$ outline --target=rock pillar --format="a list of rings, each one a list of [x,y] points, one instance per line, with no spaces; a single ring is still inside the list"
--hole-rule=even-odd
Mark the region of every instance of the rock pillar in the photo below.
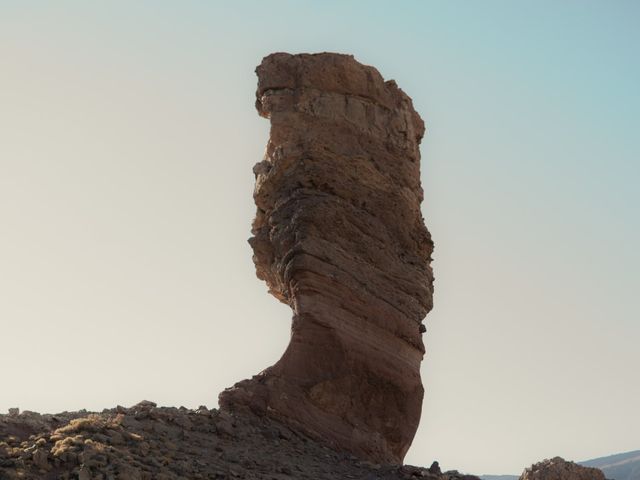
[[[271,131],[264,159],[255,166],[256,184],[254,196],[257,209],[250,240],[258,277],[267,283],[270,293],[293,309],[290,345],[277,363],[251,379],[242,381],[219,395],[222,409],[246,408],[277,419],[339,448],[371,461],[401,463],[418,427],[424,393],[419,370],[424,353],[422,321],[432,307],[433,277],[430,265],[433,243],[421,216],[420,152],[418,148],[425,128],[409,97],[392,81],[385,81],[375,68],[358,63],[352,56],[327,53],[294,55],[278,53],[267,56],[257,68],[258,84],[256,107],[260,115],[271,120]]]

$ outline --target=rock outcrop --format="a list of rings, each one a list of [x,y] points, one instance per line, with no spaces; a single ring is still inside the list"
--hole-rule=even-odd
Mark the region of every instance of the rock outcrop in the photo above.
[[[352,56],[327,53],[294,55],[279,53],[266,57],[258,68],[257,111],[271,121],[271,130],[264,160],[254,166],[256,212],[250,242],[258,277],[267,283],[270,293],[293,309],[290,343],[278,363],[249,380],[242,381],[220,394],[220,407],[231,412],[244,408],[279,420],[333,446],[372,461],[401,463],[419,424],[423,394],[419,370],[425,350],[421,336],[426,329],[421,322],[432,307],[433,277],[430,264],[433,245],[419,209],[422,199],[419,144],[424,133],[424,123],[413,108],[411,100],[393,81],[385,81],[375,68],[358,63]]]
[[[560,457],[555,457],[535,464],[525,470],[518,480],[605,480],[605,475],[600,469],[582,466],[570,461],[566,461]]]
[[[248,412],[233,414],[203,407],[196,409],[157,407],[153,402],[142,402],[130,408],[118,407],[98,413],[80,412],[45,415],[28,412],[16,416],[0,415],[0,480],[174,480],[217,479],[276,480],[299,479],[327,480],[341,478],[392,480],[407,480],[419,478],[430,480],[480,480],[476,477],[417,467],[379,464],[363,461],[343,452],[337,452],[265,416],[259,417]]]

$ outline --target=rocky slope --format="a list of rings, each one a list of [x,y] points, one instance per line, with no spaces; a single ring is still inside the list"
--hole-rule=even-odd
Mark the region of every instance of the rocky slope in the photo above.
[[[271,293],[294,310],[290,345],[276,364],[250,380],[242,381],[220,395],[220,407],[231,412],[246,406],[259,415],[268,415],[342,450],[370,460],[401,463],[419,424],[423,394],[419,369],[424,353],[422,320],[432,307],[433,277],[430,265],[433,244],[421,216],[420,153],[418,148],[425,128],[409,97],[392,81],[385,81],[375,68],[358,63],[352,56],[326,53],[293,55],[282,53],[267,56],[258,68],[257,110],[272,123],[265,158],[255,166],[256,184],[254,197],[257,207],[251,242],[258,277],[266,282]]]
[[[202,407],[196,410],[182,408],[157,408],[153,402],[142,402],[130,408],[118,407],[98,413],[76,412],[48,416],[26,411],[19,415],[0,415],[0,480],[178,480],[211,479],[353,479],[382,480],[427,478],[433,480],[477,480],[453,471],[442,474],[435,465],[430,469],[368,462],[344,453],[337,452],[274,420],[245,412],[232,414]]]

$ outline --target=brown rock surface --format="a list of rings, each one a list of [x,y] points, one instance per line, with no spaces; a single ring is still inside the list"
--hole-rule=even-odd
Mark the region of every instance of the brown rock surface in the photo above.
[[[290,344],[278,362],[255,377],[238,383],[220,395],[221,408],[232,411],[247,407],[257,414],[273,417],[324,441],[371,461],[401,463],[412,441],[420,419],[423,391],[419,370],[425,351],[421,336],[424,328],[420,323],[432,307],[433,277],[430,265],[433,244],[421,216],[420,154],[418,148],[425,128],[409,97],[392,81],[385,82],[377,70],[359,63],[351,56],[327,53],[294,55],[279,53],[266,57],[256,71],[258,76],[257,107],[259,114],[271,120],[271,132],[264,159],[254,167],[257,212],[250,239],[258,277],[264,280],[275,297],[291,306],[293,313]]]
[[[119,407],[98,413],[78,412],[36,416],[21,415],[17,416],[0,415],[0,480],[136,480],[257,479],[274,480],[299,479],[327,480],[341,478],[380,480],[408,480],[418,478],[433,480],[479,480],[453,471],[442,473],[419,467],[379,464],[363,461],[343,452],[337,452],[268,417],[260,417],[247,412],[232,414],[218,410],[157,407],[148,401],[129,408]]]
[[[525,469],[519,480],[605,480],[605,475],[600,469],[582,466],[570,461],[566,461],[560,457],[555,457],[535,464],[529,468]]]

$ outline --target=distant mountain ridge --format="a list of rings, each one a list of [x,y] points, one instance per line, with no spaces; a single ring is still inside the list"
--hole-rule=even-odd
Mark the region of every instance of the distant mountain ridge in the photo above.
[[[608,480],[640,480],[640,450],[633,451],[606,456],[584,461],[576,462],[581,465],[589,467],[593,467],[601,469]],[[480,475],[481,480],[518,480],[519,475]]]
[[[602,469],[608,479],[619,480],[640,480],[640,450],[607,456],[581,462],[578,462],[582,465]]]

